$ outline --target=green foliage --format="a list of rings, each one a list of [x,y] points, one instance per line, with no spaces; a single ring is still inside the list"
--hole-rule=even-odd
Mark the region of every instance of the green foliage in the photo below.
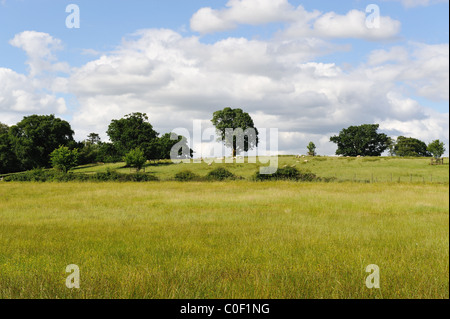
[[[242,109],[232,109],[228,107],[220,111],[214,112],[213,117],[211,121],[216,128],[217,132],[220,136],[219,140],[224,142],[226,146],[231,148],[234,156],[242,152],[246,152],[251,149],[252,149],[258,145],[258,131],[255,127],[252,119],[248,113],[242,111]],[[240,129],[243,131],[237,130],[234,135],[227,134],[227,129],[231,129],[233,130]],[[237,142],[241,139],[243,139],[243,143]]]
[[[172,157],[179,159],[183,159],[192,158],[193,154],[193,150],[188,146],[187,139],[183,136],[178,136],[173,133],[166,133],[158,139],[158,148],[157,155],[156,159],[171,159],[171,152],[173,147],[177,145],[177,153]]]
[[[430,153],[436,158],[439,158],[444,154],[445,150],[444,143],[439,141],[440,140],[435,140],[428,145],[427,150]]]
[[[206,177],[208,180],[212,180],[221,181],[229,179],[233,179],[237,178],[235,175],[226,169],[221,167],[219,167],[209,172]]]
[[[316,151],[316,147],[315,144],[311,141],[308,145],[307,147],[308,151],[308,155],[311,156],[315,156],[316,154],[315,149]]]
[[[50,161],[50,153],[61,145],[66,146],[71,142],[74,142],[73,137],[74,132],[72,130],[70,124],[66,121],[57,118],[53,115],[33,115],[24,117],[22,121],[13,126],[9,130],[9,137],[12,149],[16,156],[20,164],[22,170],[26,170],[38,167],[49,167]]]
[[[155,152],[157,152],[157,139],[158,133],[153,130],[153,126],[148,121],[148,116],[144,113],[132,113],[119,120],[112,120],[108,128],[107,133],[110,139],[118,153],[123,156],[132,150],[138,148],[144,151],[145,157],[149,159],[155,158]]]
[[[330,138],[330,141],[337,144],[338,148],[335,155],[352,156],[380,156],[388,147],[389,137],[383,133],[377,133],[380,124],[365,124],[360,126],[351,126],[346,129],[343,129],[338,136],[334,136]]]
[[[14,172],[20,169],[17,163],[17,159],[12,149],[9,136],[8,134],[9,130],[8,126],[0,122],[0,174]]]
[[[200,180],[200,176],[196,174],[189,170],[183,170],[185,171],[178,172],[175,176],[175,180],[180,181],[191,181]]]
[[[59,148],[54,150],[50,155],[50,159],[53,167],[54,168],[65,173],[71,169],[77,166],[78,162],[78,149],[71,150],[65,146],[60,146]]]
[[[121,162],[123,158],[119,153],[113,143],[101,143],[99,147],[96,159],[96,162],[113,163]]]
[[[54,170],[45,170],[40,168],[21,173],[12,174],[3,178],[7,182],[68,182],[72,181],[95,182],[137,182],[158,181],[158,178],[152,175],[140,173],[130,174],[119,173],[112,169],[107,169],[106,172],[99,172],[95,174],[82,174],[66,173]]]
[[[272,174],[260,174],[259,170],[255,173],[254,178],[257,181],[280,180],[306,181],[310,182],[318,179],[316,175],[310,172],[302,172],[297,169],[298,168],[292,167],[279,168],[276,173]]]
[[[430,157],[431,155],[427,149],[427,145],[422,141],[414,138],[401,136],[397,138],[397,142],[394,148],[394,151],[397,156],[406,157]]]
[[[144,152],[139,148],[137,148],[130,151],[125,155],[123,160],[125,161],[127,167],[132,167],[136,168],[137,171],[140,171],[143,167],[147,160],[145,157]]]

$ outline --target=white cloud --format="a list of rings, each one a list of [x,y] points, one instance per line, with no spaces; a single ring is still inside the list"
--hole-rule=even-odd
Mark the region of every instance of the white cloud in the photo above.
[[[449,44],[426,45],[428,44],[411,43],[408,48],[402,47],[395,47],[388,51],[384,50],[373,51],[369,58],[368,64],[373,66],[372,75],[380,80],[392,82],[397,81],[402,81],[407,85],[414,89],[414,94],[422,96],[431,100],[440,100],[449,101]]]
[[[191,18],[191,29],[203,33],[209,33],[228,30],[236,28],[240,24],[256,25],[274,22],[293,22],[299,19],[312,19],[317,13],[308,13],[300,6],[296,9],[286,0],[229,0],[225,9],[200,8]]]
[[[60,40],[54,38],[47,33],[32,31],[25,31],[18,34],[10,41],[10,45],[23,49],[28,56],[27,64],[28,64],[31,77],[35,76],[40,74],[45,71],[58,72],[68,72],[69,68],[67,63],[58,62],[54,52],[63,49],[62,44]]]
[[[401,2],[404,7],[408,8],[412,8],[421,6],[423,7],[428,6],[439,3],[445,3],[449,1],[447,0],[383,0],[386,1],[394,1]]]
[[[345,15],[340,15],[333,12],[322,13],[318,11],[307,12],[302,6],[294,7],[286,0],[230,0],[226,5],[225,9],[202,8],[191,17],[191,29],[201,33],[211,33],[233,29],[241,24],[256,25],[274,22],[282,22],[288,25],[287,29],[280,32],[279,36],[286,39],[302,37],[339,38],[354,38],[372,40],[388,39],[396,36],[400,30],[400,22],[384,16],[380,17],[380,28],[369,28],[366,24],[366,13],[358,10],[351,10]]]
[[[37,86],[35,82],[26,76],[17,73],[12,70],[4,68],[0,68],[0,83],[3,83],[0,87],[0,112],[24,114],[37,113],[64,113],[66,110],[66,104],[64,98],[58,98],[51,94],[46,93]]]

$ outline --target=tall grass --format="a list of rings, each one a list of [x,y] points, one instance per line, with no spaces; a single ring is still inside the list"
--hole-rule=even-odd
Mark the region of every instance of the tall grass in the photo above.
[[[277,181],[256,183],[245,181],[208,183],[197,182],[101,183],[0,183],[0,298],[449,298],[449,216],[448,185],[432,184],[382,183],[367,184],[345,183],[297,183]],[[65,287],[65,267],[70,264],[79,265],[81,272],[81,288],[71,290]],[[381,272],[381,289],[368,289],[365,285],[365,266],[377,263]]]
[[[448,159],[445,160],[446,165],[439,165],[431,166],[429,158],[371,157],[360,158],[330,157],[311,157],[297,158],[293,156],[279,156],[279,168],[294,166],[303,171],[309,171],[319,177],[327,179],[335,179],[339,181],[372,182],[378,182],[449,183],[449,170]],[[210,167],[206,163],[174,164],[169,161],[162,161],[158,164],[148,163],[145,171],[153,174],[161,180],[172,180],[177,173],[187,170],[204,177],[211,171],[218,168],[225,168],[235,175],[250,179],[261,166],[269,165],[258,162],[249,164],[247,158],[245,163],[213,163]],[[130,173],[129,169],[124,167],[124,162],[114,164],[92,165],[76,168],[75,173],[93,173],[105,171],[109,168],[113,168],[123,173]]]

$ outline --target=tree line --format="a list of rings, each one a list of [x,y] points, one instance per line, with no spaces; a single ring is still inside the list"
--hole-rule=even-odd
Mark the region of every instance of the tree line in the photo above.
[[[36,168],[48,168],[52,166],[60,170],[65,171],[77,165],[82,165],[99,162],[109,163],[123,161],[127,154],[139,152],[146,160],[169,159],[172,147],[178,143],[187,144],[187,138],[180,136],[171,138],[171,133],[167,133],[160,136],[149,122],[146,113],[131,113],[120,119],[111,121],[106,132],[111,142],[102,142],[98,133],[90,133],[84,141],[78,142],[73,139],[74,132],[67,121],[57,118],[53,115],[36,115],[26,116],[16,125],[9,127],[5,124],[0,123],[0,174],[24,171]]]
[[[107,163],[124,161],[129,166],[139,169],[149,160],[170,159],[173,146],[179,146],[178,158],[192,157],[194,151],[188,146],[186,138],[172,133],[160,134],[154,130],[146,114],[137,112],[126,115],[120,119],[112,119],[106,132],[111,142],[102,142],[98,133],[90,133],[84,141],[76,142],[73,137],[74,133],[69,123],[52,115],[36,115],[26,116],[18,123],[10,127],[0,122],[0,174],[10,173],[38,168],[54,167],[65,172],[75,166],[99,162]],[[383,133],[378,133],[379,124],[365,124],[358,126],[351,126],[342,130],[339,135],[330,137],[330,141],[337,144],[336,155],[349,156],[379,156],[387,150],[391,156],[441,157],[445,153],[444,143],[436,140],[427,145],[418,139],[400,136],[395,140]],[[258,145],[258,132],[249,114],[239,109],[226,108],[214,113],[211,121],[216,128],[219,138],[226,146],[232,149],[233,156],[252,149]],[[237,135],[228,136],[226,129],[250,130],[257,136],[244,136],[244,145],[239,145]],[[308,155],[316,156],[315,144],[311,141],[308,146]],[[190,150],[188,155],[181,150]]]

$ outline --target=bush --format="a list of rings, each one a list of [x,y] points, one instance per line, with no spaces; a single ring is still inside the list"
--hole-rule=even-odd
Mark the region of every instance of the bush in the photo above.
[[[206,177],[209,180],[215,180],[222,181],[228,179],[236,179],[237,177],[232,173],[224,168],[218,168],[209,172]]]
[[[144,151],[139,148],[137,148],[130,151],[125,155],[123,159],[126,164],[127,167],[132,167],[136,168],[136,171],[139,172],[143,167],[147,160],[144,155]]]
[[[24,182],[58,182],[81,181],[106,182],[108,181],[125,182],[137,182],[156,181],[159,179],[152,175],[143,173],[129,174],[125,174],[119,173],[112,169],[108,168],[106,172],[101,172],[94,174],[82,174],[66,173],[53,170],[49,170],[37,169],[21,173],[9,175],[4,178],[4,181],[11,182],[11,181]]]
[[[254,174],[254,179],[258,181],[271,180],[284,180],[307,181],[315,181],[320,179],[316,175],[310,172],[300,172],[297,168],[293,167],[286,167],[284,168],[278,169],[276,173],[272,174],[262,174],[258,171]]]
[[[189,170],[183,170],[185,171],[178,172],[175,176],[175,180],[180,181],[189,181],[200,180],[200,177],[196,174],[192,172]]]
[[[65,146],[61,146],[54,150],[50,155],[52,167],[56,169],[65,173],[71,169],[77,166],[79,154],[78,153],[78,149],[71,150]]]

